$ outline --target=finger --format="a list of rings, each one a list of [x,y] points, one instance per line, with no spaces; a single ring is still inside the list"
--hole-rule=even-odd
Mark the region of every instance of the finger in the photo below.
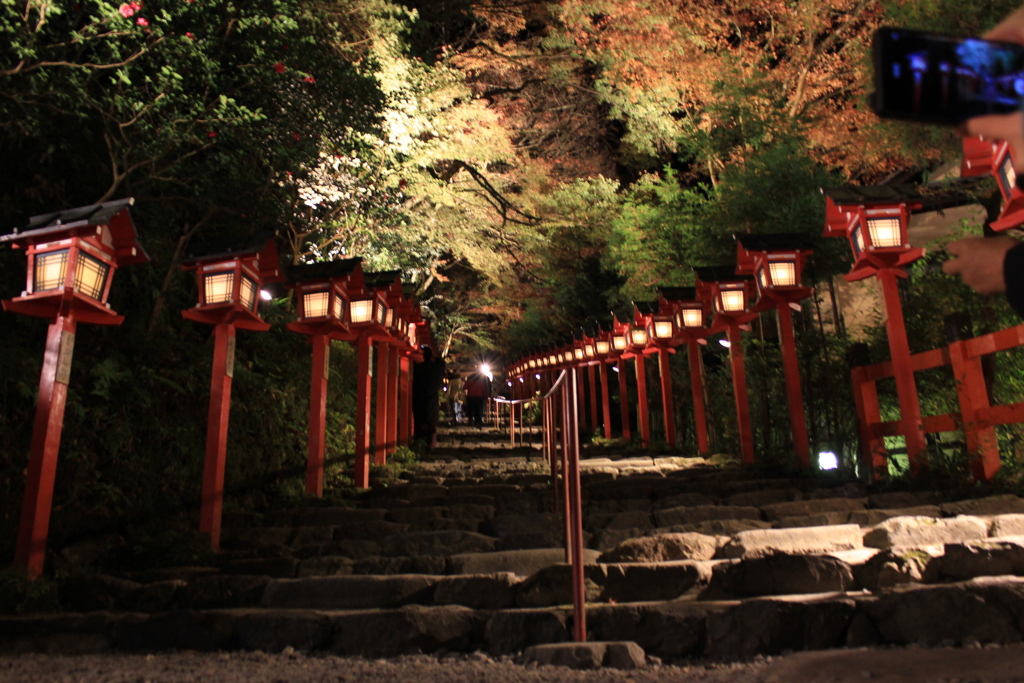
[[[955,275],[960,273],[960,259],[951,259],[942,263],[942,271],[946,274],[951,275]]]
[[[963,124],[964,131],[971,136],[980,136],[990,139],[1008,140],[1021,134],[1020,128],[1019,113],[1011,114],[997,114],[972,117]]]
[[[1004,41],[1024,44],[1024,6],[1010,15],[994,28],[985,34],[983,38],[990,40]]]
[[[965,251],[969,249],[969,243],[972,238],[966,238],[951,242],[945,246],[945,251],[958,257],[962,255]]]

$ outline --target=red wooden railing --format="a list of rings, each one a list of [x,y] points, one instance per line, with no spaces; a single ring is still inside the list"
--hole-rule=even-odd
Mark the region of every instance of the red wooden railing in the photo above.
[[[1000,467],[999,449],[994,426],[1024,422],[1024,402],[1000,405],[990,405],[981,363],[982,356],[1024,345],[1024,324],[1003,330],[951,343],[946,347],[912,355],[910,361],[914,372],[950,365],[956,382],[960,412],[922,417],[923,431],[929,433],[963,431],[975,479],[989,481]],[[893,375],[892,361],[851,368],[851,375],[857,412],[862,454],[876,476],[887,463],[883,437],[903,434],[900,420],[882,422],[880,415],[876,381]]]
[[[497,397],[496,403],[509,405],[510,430],[514,436],[516,407],[522,417],[522,405],[540,400],[542,404],[542,452],[551,469],[557,510],[559,506],[559,490],[561,490],[561,505],[564,514],[566,562],[571,565],[574,624],[574,641],[586,642],[586,628],[582,512],[579,460],[580,455],[578,413],[579,400],[576,372],[563,370],[548,392],[539,398],[509,400]]]

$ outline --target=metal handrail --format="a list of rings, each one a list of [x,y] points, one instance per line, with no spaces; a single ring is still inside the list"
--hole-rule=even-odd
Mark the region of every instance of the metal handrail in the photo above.
[[[564,369],[545,395],[528,399],[511,399],[497,398],[496,402],[509,404],[510,430],[514,446],[515,421],[514,406],[540,401],[543,407],[542,433],[543,437],[542,445],[544,456],[551,470],[556,509],[558,509],[559,469],[561,464],[562,501],[564,508],[566,562],[571,565],[574,624],[574,641],[586,642],[586,623],[581,490],[579,462],[578,388],[576,374]],[[560,458],[555,457],[556,451],[560,451]]]

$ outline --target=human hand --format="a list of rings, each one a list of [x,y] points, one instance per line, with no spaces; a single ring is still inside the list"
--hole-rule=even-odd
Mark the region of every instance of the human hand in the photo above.
[[[1010,114],[980,116],[969,119],[958,129],[962,136],[979,136],[990,140],[994,139],[1006,141],[1011,147],[1015,170],[1019,173],[1024,172],[1024,113],[1017,112]],[[1010,42],[1024,45],[1024,7],[1021,7],[984,35],[984,39],[998,41]]]
[[[946,251],[955,257],[943,263],[942,268],[946,274],[959,275],[965,284],[981,294],[992,294],[1005,293],[1006,289],[1003,273],[1003,266],[1006,252],[1022,242],[1010,237],[1002,236],[989,238],[972,237],[954,241],[946,246]]]

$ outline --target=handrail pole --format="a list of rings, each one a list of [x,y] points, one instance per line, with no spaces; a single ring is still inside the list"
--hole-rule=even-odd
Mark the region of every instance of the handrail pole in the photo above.
[[[565,473],[571,523],[572,559],[572,584],[574,619],[574,637],[577,642],[586,642],[586,629],[582,509],[579,459],[579,438],[576,409],[579,399],[576,382],[570,380],[565,386],[566,402],[569,407],[566,438],[568,467]]]

